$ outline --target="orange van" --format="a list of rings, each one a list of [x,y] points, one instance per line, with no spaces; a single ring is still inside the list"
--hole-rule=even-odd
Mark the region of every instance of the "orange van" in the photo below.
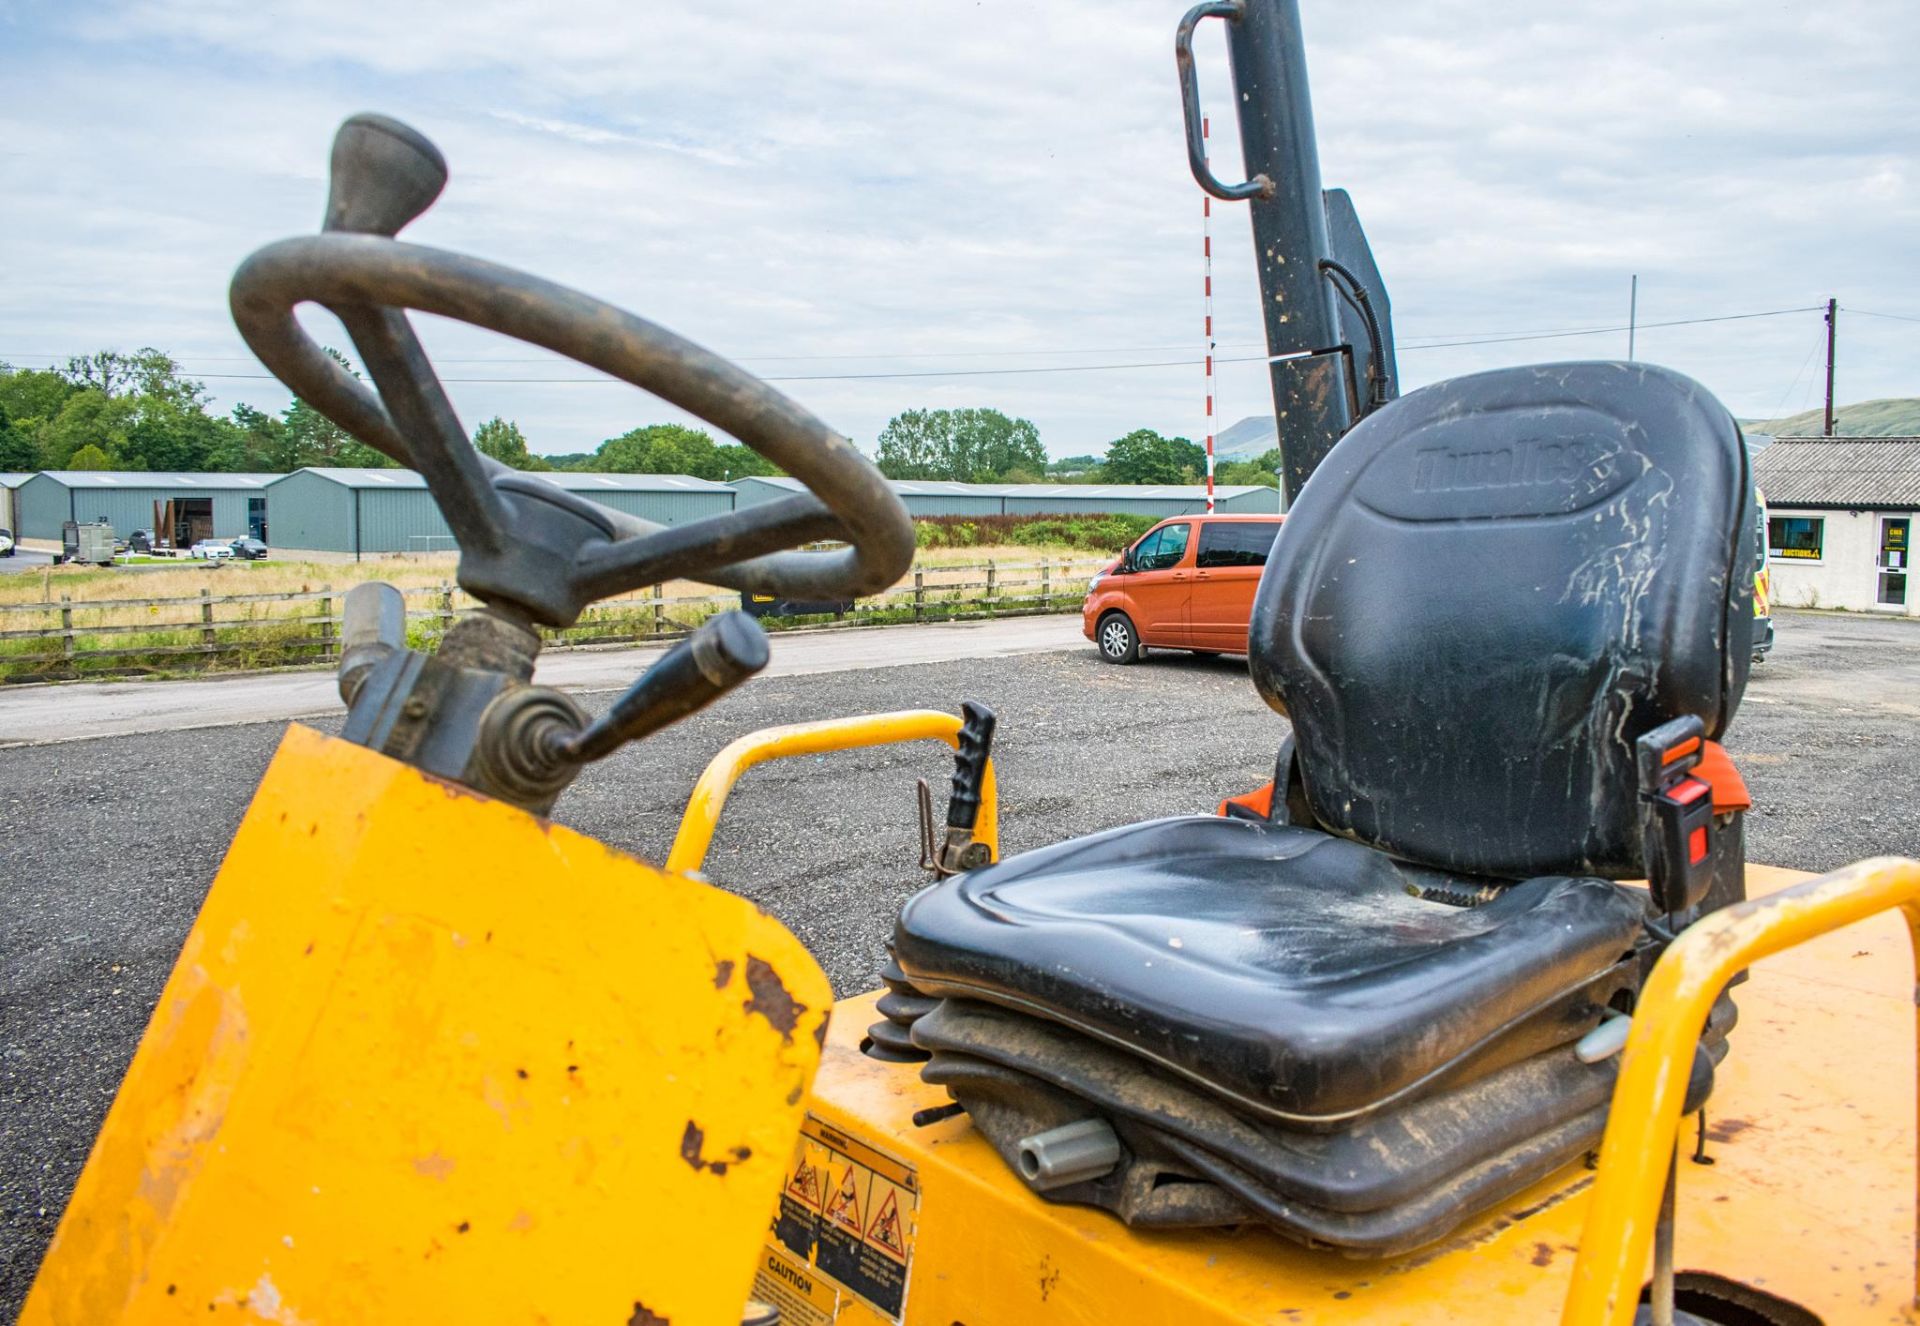
[[[1247,652],[1249,619],[1256,589],[1284,516],[1218,515],[1175,516],[1153,527],[1091,581],[1083,607],[1083,630],[1107,662],[1122,664],[1134,662],[1146,646],[1181,649],[1204,655]]]

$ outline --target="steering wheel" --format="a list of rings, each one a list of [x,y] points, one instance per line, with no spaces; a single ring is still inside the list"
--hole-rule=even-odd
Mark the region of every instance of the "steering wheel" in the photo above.
[[[358,114],[342,124],[332,148],[330,193],[322,235],[283,240],[256,251],[238,268],[231,286],[232,315],[249,348],[295,393],[360,440],[421,474],[460,546],[459,583],[480,601],[538,626],[566,627],[593,601],[679,576],[787,599],[839,599],[885,590],[907,569],[915,547],[910,517],[883,477],[849,442],[795,402],[737,366],[672,332],[580,292],[500,265],[392,238],[436,199],[447,181],[446,160],[424,135],[389,117]],[[471,443],[407,318],[407,309],[438,314],[554,351],[653,393],[736,437],[801,481],[810,492],[668,528],[606,507],[481,455]],[[342,320],[377,390],[371,390],[315,344],[293,315],[302,301],[322,304]],[[822,539],[843,539],[851,546],[825,554],[781,551]]]

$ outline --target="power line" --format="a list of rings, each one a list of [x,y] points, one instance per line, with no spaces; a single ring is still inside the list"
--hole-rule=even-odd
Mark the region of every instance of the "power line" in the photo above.
[[[1494,336],[1482,339],[1445,341],[1432,344],[1400,347],[1409,350],[1421,350],[1610,334],[1629,331],[1628,324],[1613,326]],[[1823,312],[1825,305],[1818,305],[1738,314],[1637,323],[1637,329],[1660,328],[1755,319],[1810,312]]]
[[[864,381],[1037,375],[1195,367],[1203,362],[1200,358],[1169,360],[971,369],[939,369],[852,373],[764,375],[764,382]],[[1622,325],[1494,335],[1398,347],[1405,352],[1618,334],[1628,329]],[[442,377],[448,385],[608,385],[622,382],[614,377],[490,377]],[[1697,325],[1764,318],[1825,310],[1823,305],[1637,324],[1640,329]],[[278,380],[266,373],[202,373],[194,376],[208,380]],[[1217,356],[1216,363],[1258,363],[1268,361],[1267,355]],[[1085,353],[1089,351],[1007,352],[950,352],[954,355],[997,353]],[[847,356],[847,358],[915,358],[935,355]],[[443,363],[522,362],[511,360],[447,360]],[[243,357],[219,357],[223,363]],[[214,356],[201,361],[214,362]]]
[[[1841,305],[1842,310],[1852,314],[1864,316],[1909,322],[1920,323],[1920,317],[1909,315],[1875,312],[1862,309],[1851,306]]]
[[[1118,347],[1086,347],[1074,349],[1025,348],[1012,350],[984,350],[932,352],[900,351],[811,355],[743,354],[731,356],[735,362],[811,362],[863,360],[968,358],[994,355],[1022,356],[1164,352],[1189,349],[1184,343],[1159,345]],[[552,354],[541,356],[465,357],[432,356],[436,364],[498,364],[543,363],[565,357]],[[254,363],[258,360],[252,355],[188,355],[172,356],[177,363]],[[38,352],[0,351],[0,360],[58,360],[85,356]],[[1227,348],[1260,349],[1261,342],[1244,342]]]
[[[1202,359],[1191,359],[1083,365],[947,370],[938,369],[849,374],[765,375],[760,380],[768,382],[847,381],[1049,374],[1081,372],[1096,372],[1198,366]],[[628,385],[623,380],[612,377],[513,378],[493,377],[442,377],[441,382],[450,384],[523,385]],[[270,374],[201,374],[197,376],[213,380],[277,380]],[[1221,363],[1266,363],[1267,355],[1220,358]]]

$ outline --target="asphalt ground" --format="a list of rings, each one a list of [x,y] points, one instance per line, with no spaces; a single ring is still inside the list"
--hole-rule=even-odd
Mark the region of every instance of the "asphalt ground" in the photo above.
[[[36,572],[52,564],[52,554],[16,546],[12,556],[0,557],[0,574]]]
[[[284,725],[254,724],[12,748],[0,756],[0,890],[0,1320],[15,1312],[185,933]],[[1104,666],[1088,646],[1062,652],[760,679],[708,711],[587,771],[562,800],[558,820],[655,861],[664,855],[692,780],[728,739],[757,726],[980,699],[997,709],[1003,847],[1009,854],[1141,818],[1202,810],[1266,780],[1285,725],[1254,696],[1240,661],[1158,653],[1132,669]],[[1751,860],[1817,871],[1881,852],[1920,856],[1920,623],[1825,614],[1785,614],[1774,659],[1758,668],[1728,743],[1756,799],[1747,834]],[[780,762],[750,772],[733,795],[708,862],[708,876],[753,898],[795,929],[845,995],[872,986],[894,912],[918,885],[913,779],[924,775],[941,794],[950,765],[945,746],[925,745]]]

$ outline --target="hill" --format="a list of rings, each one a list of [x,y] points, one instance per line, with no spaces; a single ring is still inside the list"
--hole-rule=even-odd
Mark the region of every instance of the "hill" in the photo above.
[[[1277,431],[1273,416],[1247,416],[1215,435],[1215,457],[1230,459],[1246,459],[1260,455],[1277,445]]]
[[[1837,435],[1865,437],[1920,436],[1920,398],[1886,398],[1836,407],[1835,431]],[[1824,409],[1817,408],[1782,418],[1761,421],[1742,420],[1742,429],[1776,436],[1817,436],[1823,431]]]

